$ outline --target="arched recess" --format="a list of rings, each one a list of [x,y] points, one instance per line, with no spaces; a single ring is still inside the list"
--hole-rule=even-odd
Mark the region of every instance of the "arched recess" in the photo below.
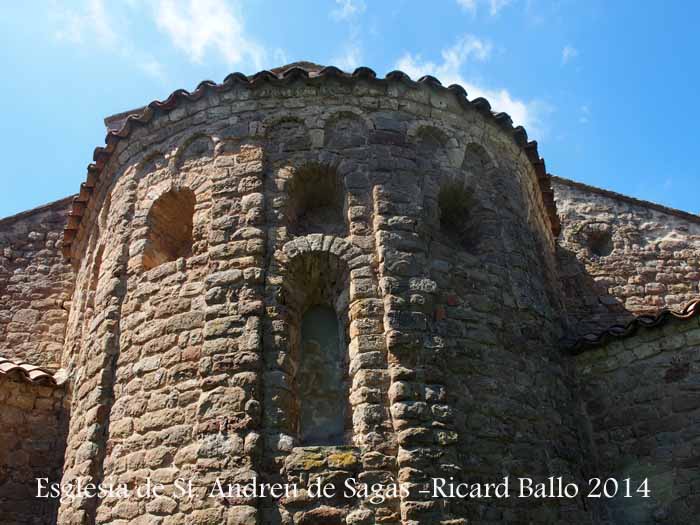
[[[496,164],[482,145],[471,143],[466,146],[461,168],[441,178],[438,187],[436,217],[435,225],[441,237],[451,244],[469,252],[477,254],[483,250],[486,243],[491,243],[499,238],[499,226],[497,218],[498,196],[497,185],[494,179]]]
[[[134,184],[134,209],[131,221],[130,256],[135,259],[129,265],[148,270],[183,257],[187,259],[187,268],[201,267],[206,262],[205,255],[208,249],[209,216],[212,203],[211,199],[213,188],[213,169],[203,169],[214,164],[214,140],[205,135],[197,134],[183,141],[171,154],[158,151],[146,152],[142,160],[135,166],[133,175],[126,179]]]
[[[212,161],[214,154],[214,143],[212,139],[205,135],[195,135],[184,142],[175,155],[175,166],[176,170],[191,169],[198,166],[207,164]]]
[[[311,149],[311,140],[306,126],[302,120],[291,116],[283,116],[269,124],[266,124],[268,145],[268,153],[272,159],[281,154],[286,154]]]
[[[424,170],[432,170],[450,167],[450,159],[448,151],[449,144],[449,137],[441,130],[432,126],[424,125],[415,130],[414,141],[416,149],[416,163],[418,168]]]
[[[324,128],[324,148],[332,150],[340,150],[359,147],[366,145],[368,138],[368,128],[366,123],[363,118],[349,111],[339,111],[330,116],[326,122]]]
[[[339,236],[347,236],[347,227],[345,215],[345,188],[335,166],[316,162],[311,162],[294,169],[292,177],[286,184],[287,196],[286,217],[289,231],[292,235],[299,236],[315,233],[321,233]]]
[[[172,189],[163,194],[154,202],[149,211],[147,219],[148,234],[143,256],[143,267],[147,270],[154,268],[165,262],[173,261],[181,257],[187,257],[192,253],[193,239],[193,219],[196,200],[193,191],[188,188]]]
[[[278,347],[273,362],[269,362],[268,383],[266,389],[268,419],[268,431],[293,437],[295,446],[318,446],[351,444],[352,440],[352,417],[350,405],[349,332],[350,261],[359,255],[359,250],[341,238],[315,234],[287,242],[279,256],[281,282],[279,293],[279,305],[285,311],[284,319],[286,344]]]

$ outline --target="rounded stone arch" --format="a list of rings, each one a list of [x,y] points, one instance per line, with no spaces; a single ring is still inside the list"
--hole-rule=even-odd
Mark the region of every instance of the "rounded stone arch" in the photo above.
[[[423,218],[427,234],[439,234],[440,211],[438,206],[440,190],[448,181],[459,179],[459,174],[455,167],[455,155],[457,151],[457,139],[451,138],[446,130],[428,121],[421,120],[410,123],[407,135],[410,143],[415,149],[418,183],[422,193],[421,197],[424,214]]]
[[[449,138],[446,132],[438,127],[430,124],[424,124],[412,130],[409,129],[408,137],[416,146],[416,153],[419,155],[428,155],[441,157],[444,156],[447,160],[447,153]]]
[[[409,126],[407,137],[415,152],[416,180],[420,193],[419,197],[423,210],[421,231],[428,237],[440,239],[442,237],[446,244],[452,244],[456,239],[453,231],[448,235],[440,235],[447,232],[446,228],[441,228],[441,190],[445,185],[445,181],[458,180],[456,159],[458,152],[457,141],[454,137],[457,133],[451,135],[442,127],[428,121],[416,121]],[[452,201],[461,198],[461,195],[448,194]]]
[[[458,169],[444,170],[435,178],[432,185],[426,189],[425,208],[428,223],[436,234],[436,238],[442,242],[475,255],[489,251],[489,247],[496,249],[497,244],[496,240],[500,237],[496,211],[499,205],[500,192],[495,178],[498,174],[497,164],[493,156],[485,146],[470,140],[461,150],[461,161]]]
[[[345,105],[341,106],[336,106],[329,109],[322,114],[318,119],[320,126],[324,128],[334,120],[344,116],[358,119],[362,121],[365,127],[369,130],[375,127],[371,117],[363,110],[355,106],[348,106]]]
[[[448,133],[433,121],[422,119],[414,119],[408,123],[406,133],[407,139],[412,142],[417,142],[422,134],[429,132],[435,133],[437,136],[441,136],[444,140],[446,144],[447,141]]]
[[[443,130],[426,121],[413,122],[409,127],[407,134],[408,141],[414,148],[417,180],[418,186],[422,194],[422,203],[425,210],[425,219],[428,229],[435,224],[437,213],[436,203],[438,190],[442,181],[450,167],[448,152],[448,145],[449,139],[447,133]]]
[[[479,142],[471,141],[465,144],[459,171],[460,177],[462,177],[466,188],[472,193],[479,196],[478,203],[483,206],[491,207],[499,205],[497,199],[502,198],[503,189],[499,187],[503,181],[499,180],[500,176],[499,165],[488,147]]]
[[[311,234],[302,237],[298,237],[284,244],[282,248],[276,255],[276,261],[283,276],[286,272],[286,269],[291,261],[300,255],[306,254],[321,253],[330,254],[344,263],[351,270],[361,266],[362,262],[358,261],[357,258],[362,255],[362,250],[354,245],[349,241],[341,237],[331,235],[317,234]]]
[[[300,117],[294,114],[287,112],[283,112],[274,115],[263,123],[263,132],[268,144],[268,152],[273,158],[277,155],[283,155],[311,149],[312,143],[309,127],[305,121]]]
[[[181,257],[190,257],[193,252],[193,226],[196,201],[195,193],[188,187],[174,187],[160,195],[152,203],[146,216],[146,240],[142,254],[142,265],[144,269],[150,270],[166,262],[174,261]]]
[[[338,310],[346,310],[349,302],[350,263],[349,256],[353,251],[348,242],[338,237],[313,234],[287,243],[283,249],[284,257],[280,269],[282,280],[282,292],[283,304],[306,307],[319,302],[329,302]],[[298,242],[300,239],[307,242]]]
[[[263,137],[269,137],[272,132],[281,125],[287,122],[296,122],[309,129],[309,121],[298,115],[298,113],[294,111],[286,109],[281,109],[270,114],[263,119],[259,128],[258,129],[259,135]]]
[[[477,170],[483,170],[490,171],[498,168],[499,164],[495,156],[488,147],[479,142],[473,141],[469,141],[464,145],[461,166],[462,170],[472,171]]]
[[[211,199],[211,182],[205,172],[198,170],[181,173],[172,173],[169,169],[164,172],[159,170],[144,175],[137,181],[136,196],[132,233],[130,241],[130,253],[138,258],[138,266],[146,270],[159,266],[163,262],[171,262],[182,257],[188,258],[206,253],[208,245],[206,233],[208,224],[207,204]],[[158,244],[153,236],[161,235],[172,242],[164,245],[154,252]],[[150,180],[154,177],[161,180]]]
[[[350,402],[350,381],[349,325],[350,271],[359,250],[342,238],[328,235],[313,234],[289,241],[275,255],[279,279],[279,306],[285,310],[285,326],[286,344],[278,347],[277,354],[270,359],[276,363],[285,363],[284,369],[272,373],[271,378],[280,374],[284,375],[285,392],[278,391],[273,383],[269,385],[266,409],[271,414],[284,414],[283,418],[277,418],[277,427],[269,430],[293,436],[296,445],[344,445],[352,443],[352,410]]]
[[[189,169],[198,167],[201,165],[212,161],[214,157],[215,144],[212,137],[201,133],[197,133],[184,140],[176,150],[173,156],[173,165],[176,170]]]
[[[336,108],[322,116],[321,123],[324,133],[324,148],[343,150],[341,149],[360,147],[367,145],[369,138],[369,131],[373,128],[373,124],[365,113],[353,107]]]

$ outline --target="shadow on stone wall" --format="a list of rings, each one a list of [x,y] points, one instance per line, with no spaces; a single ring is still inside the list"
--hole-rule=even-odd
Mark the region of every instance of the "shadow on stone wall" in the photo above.
[[[607,286],[601,282],[597,282],[574,252],[562,246],[558,246],[557,253],[567,324],[567,331],[565,343],[572,343],[580,337],[586,334],[599,332],[617,324],[626,324],[635,318],[636,314],[628,310],[621,300],[609,293]]]
[[[37,498],[37,479],[46,477],[48,483],[60,482],[68,427],[68,418],[65,389],[58,387],[32,384],[0,377],[0,525],[18,525],[44,523],[56,523],[59,499],[55,498]]]
[[[665,523],[696,523],[700,505],[700,394],[697,387],[700,362],[700,326],[697,317],[679,319],[669,315],[650,328],[639,327],[624,337],[608,337],[605,343],[578,354],[575,358],[579,399],[586,415],[586,422],[595,451],[592,461],[601,480],[614,479],[607,483],[609,492],[615,492],[614,497],[600,499],[607,523],[626,525]],[[648,489],[646,497],[641,496]]]

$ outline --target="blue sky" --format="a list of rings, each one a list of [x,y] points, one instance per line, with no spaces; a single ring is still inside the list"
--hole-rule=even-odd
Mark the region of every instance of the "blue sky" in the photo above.
[[[697,37],[700,2],[678,2],[499,0],[382,1],[359,0],[291,2],[254,0],[79,0],[71,1],[4,2],[0,10],[0,108],[1,116],[0,218],[77,192],[95,146],[104,144],[103,117],[163,98],[177,88],[193,89],[202,79],[221,81],[231,71],[250,73],[300,59],[352,69],[359,65],[369,66],[382,75],[398,67],[413,77],[431,73],[446,84],[461,82],[471,97],[486,96],[495,109],[506,111],[538,141],[551,173],[696,213],[700,212],[698,187],[700,48]]]

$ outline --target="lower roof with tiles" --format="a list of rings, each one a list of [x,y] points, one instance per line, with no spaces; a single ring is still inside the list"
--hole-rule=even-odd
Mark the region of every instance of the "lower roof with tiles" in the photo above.
[[[5,377],[12,379],[40,385],[57,387],[62,384],[53,373],[45,369],[23,362],[14,361],[0,356],[0,378]]]

